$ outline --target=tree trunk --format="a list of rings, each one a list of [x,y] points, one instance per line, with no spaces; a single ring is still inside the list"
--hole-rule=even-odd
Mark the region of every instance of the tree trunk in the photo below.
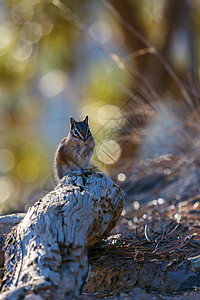
[[[87,254],[87,247],[99,242],[108,235],[117,222],[122,210],[124,198],[124,193],[111,179],[104,174],[92,172],[88,170],[82,171],[74,172],[63,178],[59,185],[51,192],[41,199],[32,207],[28,211],[25,217],[17,226],[13,228],[6,241],[5,248],[5,274],[2,283],[2,292],[1,297],[6,298],[17,299],[23,297],[27,294],[36,293],[44,299],[56,297],[60,299],[68,299],[80,295],[86,281],[89,272]]]

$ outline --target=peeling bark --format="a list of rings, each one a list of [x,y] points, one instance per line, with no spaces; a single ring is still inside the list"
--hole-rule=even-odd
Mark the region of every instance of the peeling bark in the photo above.
[[[124,192],[108,177],[102,173],[97,173],[86,170],[82,171],[80,170],[65,176],[55,189],[37,202],[34,206],[30,208],[22,221],[14,228],[8,236],[5,245],[5,274],[2,283],[2,291],[1,298],[12,297],[13,299],[25,296],[28,293],[36,293],[45,299],[55,297],[61,299],[65,298],[69,299],[80,294],[84,286],[89,272],[87,254],[87,247],[99,242],[108,235],[117,222],[122,210],[124,199]]]

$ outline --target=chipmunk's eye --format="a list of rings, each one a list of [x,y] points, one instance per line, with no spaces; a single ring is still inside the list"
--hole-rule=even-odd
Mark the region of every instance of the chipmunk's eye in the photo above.
[[[76,129],[73,131],[73,135],[76,137],[80,136],[79,135],[77,130]]]

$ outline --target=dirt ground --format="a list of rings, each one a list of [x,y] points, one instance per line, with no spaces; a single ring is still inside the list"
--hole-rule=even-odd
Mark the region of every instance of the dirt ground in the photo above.
[[[170,155],[165,155],[151,161],[140,162],[134,165],[134,170],[129,170],[130,175],[121,185],[126,193],[126,203],[120,219],[117,226],[107,240],[89,250],[89,261],[92,267],[90,276],[84,292],[84,297],[107,298],[119,299],[123,298],[132,299],[192,299],[200,299],[200,223],[199,219],[200,213],[200,170],[198,161]]]

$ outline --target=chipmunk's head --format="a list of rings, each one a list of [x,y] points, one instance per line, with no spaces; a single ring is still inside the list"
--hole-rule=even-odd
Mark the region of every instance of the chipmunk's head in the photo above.
[[[78,141],[78,140],[84,142],[89,141],[87,140],[93,139],[88,123],[88,114],[83,121],[79,122],[78,122],[72,117],[70,117],[70,134],[72,138]]]

